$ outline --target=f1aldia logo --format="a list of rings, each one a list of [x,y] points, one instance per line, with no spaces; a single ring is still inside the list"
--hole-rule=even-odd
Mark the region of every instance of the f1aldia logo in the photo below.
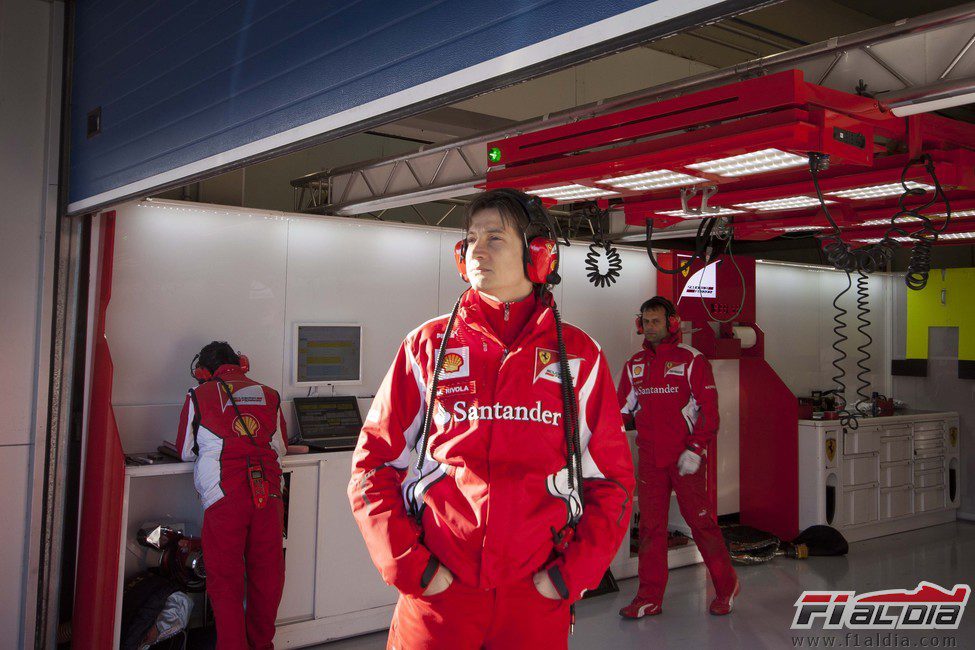
[[[791,629],[810,629],[817,623],[824,629],[836,629],[843,628],[861,630],[890,629],[925,630],[942,629],[958,629],[971,590],[968,584],[956,584],[950,591],[933,583],[922,581],[915,590],[888,590],[858,594],[848,591],[804,591],[795,604],[796,612]]]

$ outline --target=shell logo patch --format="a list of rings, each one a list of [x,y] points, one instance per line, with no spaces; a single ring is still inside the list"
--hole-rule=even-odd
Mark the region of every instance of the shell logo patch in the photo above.
[[[454,379],[468,377],[470,372],[469,363],[469,349],[467,346],[458,348],[449,348],[445,351],[445,355],[443,361],[443,371],[444,375],[449,375],[449,379]]]
[[[450,373],[456,372],[463,366],[464,362],[463,358],[459,355],[454,353],[446,355],[443,366],[444,371]]]
[[[248,414],[235,418],[232,427],[237,434],[242,437],[248,436],[248,431],[251,436],[254,436],[260,428],[260,423],[256,418]]]
[[[665,366],[665,376],[684,376],[686,368],[686,364],[684,363],[677,364],[673,362],[667,362]]]
[[[645,369],[645,364],[635,364],[631,366],[632,370],[632,374],[633,378],[640,378],[644,375]]]

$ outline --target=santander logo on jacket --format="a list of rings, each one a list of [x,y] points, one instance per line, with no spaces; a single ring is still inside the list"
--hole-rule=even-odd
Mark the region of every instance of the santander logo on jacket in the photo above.
[[[354,457],[349,493],[353,510],[373,560],[385,580],[407,594],[421,593],[420,578],[432,554],[464,584],[486,588],[527,580],[553,558],[553,534],[581,515],[573,540],[561,560],[563,577],[573,600],[598,584],[625,533],[634,480],[632,464],[604,354],[588,334],[564,323],[565,350],[579,409],[579,433],[584,479],[582,490],[569,484],[559,352],[552,309],[533,297],[509,306],[517,331],[498,334],[488,320],[507,326],[472,289],[464,295],[447,346],[435,404],[427,453],[419,475],[412,452],[421,429],[438,350],[448,321],[446,315],[425,323],[405,338],[366,418]],[[410,513],[420,514],[420,527]]]

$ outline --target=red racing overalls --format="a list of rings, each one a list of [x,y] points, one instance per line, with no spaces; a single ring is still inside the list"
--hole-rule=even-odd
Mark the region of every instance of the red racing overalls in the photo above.
[[[497,304],[470,290],[464,293],[446,349],[423,470],[418,477],[411,455],[421,429],[437,355],[448,320],[444,315],[420,326],[404,339],[371,407],[355,451],[349,493],[352,508],[372,558],[384,580],[401,593],[390,629],[389,648],[418,648],[564,648],[567,644],[570,604],[599,583],[618,548],[628,525],[634,474],[605,357],[597,343],[576,327],[564,324],[565,351],[578,400],[583,479],[581,506],[578,487],[569,488],[559,354],[553,310],[533,295],[520,302]],[[439,561],[456,576],[443,593],[424,598],[421,577]],[[536,590],[531,577],[540,570],[547,570],[563,599],[547,599]],[[557,536],[573,518],[579,520],[563,552],[556,552]],[[420,512],[421,524],[410,512]]]
[[[718,398],[710,362],[697,350],[687,345],[677,343],[677,335],[672,335],[654,347],[648,342],[625,363],[618,390],[618,399],[624,420],[634,422],[637,431],[638,473],[637,489],[640,509],[639,586],[637,597],[661,604],[668,576],[667,526],[671,491],[676,493],[679,507],[707,567],[719,597],[730,595],[736,586],[736,576],[706,492],[706,462],[693,474],[679,476],[677,468],[678,458],[686,448],[703,457],[719,426]]]
[[[281,458],[286,452],[286,430],[278,393],[273,389],[248,379],[237,365],[221,365],[214,374],[214,378],[188,391],[181,413],[176,445],[184,461],[195,461],[194,481],[205,509],[202,536],[207,591],[214,610],[218,649],[272,648],[277,610],[283,590],[285,569],[282,545],[283,511],[281,496]],[[257,505],[251,478],[262,476],[266,498],[262,507]],[[237,409],[228,397],[228,390],[233,396]]]

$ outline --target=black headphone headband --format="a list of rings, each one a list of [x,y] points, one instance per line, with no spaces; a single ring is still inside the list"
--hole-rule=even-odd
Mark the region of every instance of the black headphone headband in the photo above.
[[[649,309],[663,308],[665,311],[665,318],[670,318],[676,315],[676,308],[670,300],[662,296],[656,296],[642,303],[640,310],[640,316],[645,311]]]

